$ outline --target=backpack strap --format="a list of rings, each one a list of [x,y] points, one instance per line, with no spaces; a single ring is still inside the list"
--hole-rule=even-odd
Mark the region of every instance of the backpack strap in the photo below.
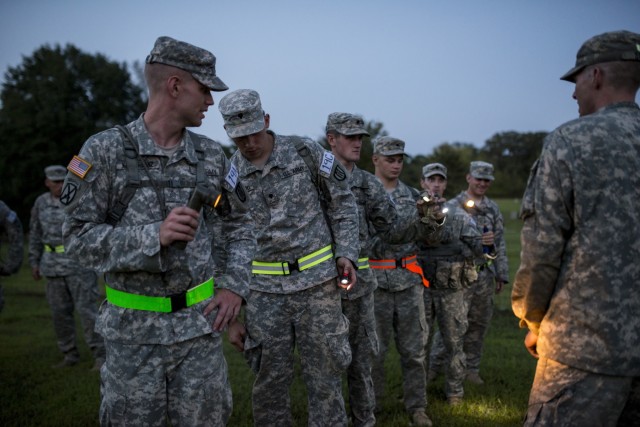
[[[140,176],[138,158],[139,156],[138,149],[134,142],[133,137],[127,127],[117,124],[116,128],[122,135],[121,141],[124,149],[127,172],[127,183],[120,198],[116,203],[114,207],[109,213],[105,222],[110,225],[115,226],[120,220],[124,214],[131,200],[140,186],[141,181]]]

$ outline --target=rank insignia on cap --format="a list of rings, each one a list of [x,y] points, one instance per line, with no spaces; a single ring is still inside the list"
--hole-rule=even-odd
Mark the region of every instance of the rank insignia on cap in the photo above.
[[[74,155],[72,159],[67,167],[67,171],[68,170],[83,180],[86,175],[92,166],[92,165],[83,159],[79,157]]]

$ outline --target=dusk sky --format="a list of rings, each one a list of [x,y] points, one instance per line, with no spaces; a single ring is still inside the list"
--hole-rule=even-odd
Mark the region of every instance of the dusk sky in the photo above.
[[[585,40],[602,32],[624,29],[640,33],[640,0],[489,0],[431,1],[427,0],[219,1],[148,1],[26,0],[2,3],[0,17],[0,67],[3,82],[7,67],[15,67],[42,45],[72,44],[89,54],[101,53],[118,62],[144,61],[158,36],[167,35],[207,49],[216,54],[218,76],[233,90],[247,87],[259,91],[265,109],[271,116],[271,127],[276,133],[305,135],[317,140],[323,135],[327,114],[337,111],[359,113],[367,120],[381,121],[390,135],[405,140],[409,154],[428,154],[443,142],[471,143],[479,147],[495,133],[507,131],[527,132],[548,131],[577,116],[577,105],[571,97],[574,86],[558,78],[574,65],[576,52]],[[214,104],[198,131],[229,145],[219,111]],[[215,104],[225,93],[214,93]]]

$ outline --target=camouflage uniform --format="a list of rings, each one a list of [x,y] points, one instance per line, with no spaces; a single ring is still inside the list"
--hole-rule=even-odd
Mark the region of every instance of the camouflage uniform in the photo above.
[[[499,280],[507,284],[509,277],[504,234],[503,217],[498,206],[495,202],[484,196],[481,202],[468,210],[475,222],[480,233],[492,231],[494,235],[496,259],[491,260],[483,255],[476,257],[475,262],[478,277],[478,281],[464,290],[468,314],[468,326],[464,338],[464,349],[467,367],[467,373],[479,373],[480,364],[485,336],[491,321],[495,291],[495,281]],[[430,368],[436,372],[441,371],[447,357],[441,338],[437,332],[435,336],[430,358]],[[464,191],[450,201],[464,208],[466,202],[469,198],[468,194]]]
[[[640,421],[640,266],[640,237],[638,233],[640,187],[640,109],[635,102],[615,102],[562,125],[547,136],[540,157],[534,165],[524,194],[521,215],[523,220],[521,264],[515,278],[512,294],[512,307],[522,326],[538,335],[537,350],[539,357],[525,425],[637,425]],[[607,53],[609,62],[621,58],[623,54],[635,54],[636,61],[640,61],[640,34],[621,31],[603,34],[588,40],[578,52],[577,67],[562,77],[568,81],[592,60],[597,64],[600,53]]]
[[[248,336],[244,344],[245,356],[256,374],[252,396],[254,425],[292,426],[289,391],[294,373],[294,348],[297,348],[308,393],[309,426],[346,426],[347,421],[342,392],[341,375],[352,360],[349,342],[349,323],[341,310],[340,296],[336,282],[337,269],[334,259],[342,256],[355,263],[358,258],[358,230],[357,209],[354,197],[347,185],[348,173],[333,156],[311,140],[294,136],[281,136],[269,131],[266,137],[273,138],[273,149],[265,165],[258,168],[237,151],[231,159],[247,192],[251,214],[258,230],[253,279],[250,284],[251,291],[246,305],[246,324]],[[239,90],[227,94],[219,103],[228,135],[235,138],[264,130],[263,112],[257,91]],[[302,271],[293,267],[301,258],[333,245],[333,256]],[[278,263],[280,274],[263,274],[257,263]],[[301,144],[313,166],[306,163],[296,145]],[[281,274],[287,265],[291,274]]]
[[[22,263],[24,255],[23,250],[24,241],[23,240],[23,231],[21,223],[15,212],[10,209],[4,202],[0,201],[0,233],[7,236],[7,244],[6,259],[0,259],[0,276],[7,276],[16,273],[19,269]],[[2,287],[0,283],[0,313],[4,305],[4,299]]]
[[[76,328],[74,316],[74,307],[78,311],[85,339],[97,362],[101,363],[105,356],[103,340],[94,330],[98,307],[97,303],[99,298],[97,275],[94,271],[85,268],[75,260],[68,256],[63,245],[62,226],[64,219],[64,208],[59,199],[50,192],[46,192],[37,198],[31,210],[29,234],[29,264],[47,278],[46,295],[51,311],[58,347],[70,364],[76,363],[80,358],[76,341]],[[59,173],[59,179],[63,180],[67,170],[62,166],[53,166],[54,170],[46,175],[51,180],[51,173]]]
[[[447,398],[455,397],[460,398],[464,396],[463,384],[466,368],[466,359],[463,349],[463,338],[467,328],[467,305],[464,298],[464,290],[477,280],[477,274],[474,265],[474,257],[482,254],[481,236],[472,217],[457,203],[454,199],[444,205],[448,210],[441,243],[435,246],[419,244],[419,259],[431,287],[424,290],[425,314],[430,333],[426,348],[427,360],[427,372],[429,372],[428,356],[433,335],[434,320],[438,320],[439,330],[446,353],[445,392]],[[438,173],[446,177],[446,167],[443,172],[435,169],[426,173]]]
[[[106,273],[106,284],[112,289],[131,295],[163,297],[183,295],[170,304],[170,312],[121,307],[110,301],[101,305],[96,328],[105,339],[107,358],[102,370],[100,419],[103,425],[226,425],[232,409],[232,399],[220,334],[211,327],[218,310],[206,316],[202,313],[212,297],[182,308],[179,300],[186,297],[185,292],[201,284],[211,283],[214,268],[211,250],[211,221],[220,221],[227,245],[228,259],[224,276],[215,278],[215,287],[227,289],[244,298],[248,296],[249,267],[255,246],[250,218],[243,203],[245,196],[241,184],[235,182],[233,170],[220,145],[213,140],[184,131],[176,151],[168,156],[155,144],[141,117],[126,126],[139,149],[138,169],[140,184],[120,219],[113,226],[106,222],[115,211],[130,180],[122,133],[114,128],[104,131],[89,138],[68,168],[81,171],[91,165],[83,178],[73,173],[68,174],[61,198],[68,206],[63,231],[67,253],[85,265]],[[215,211],[209,206],[204,206],[194,239],[182,250],[174,245],[160,246],[159,229],[166,215],[173,208],[186,205],[199,180],[213,193],[223,194],[224,210]],[[227,89],[215,75],[215,58],[209,51],[162,36],[157,41],[146,63],[158,62],[188,69],[195,79],[212,90]]]
[[[387,269],[375,268],[378,285],[374,295],[376,319],[380,350],[374,362],[372,373],[378,411],[382,408],[385,395],[385,380],[384,363],[391,337],[395,335],[396,346],[400,355],[400,361],[403,374],[403,389],[405,409],[411,414],[420,411],[424,411],[427,405],[425,361],[425,346],[428,334],[428,327],[425,319],[423,297],[423,280],[421,275],[402,267]],[[404,237],[391,244],[378,236],[373,239],[370,258],[380,260],[399,260],[416,255],[418,251],[416,241],[434,242],[440,239],[441,229],[432,223],[426,235],[417,235],[410,228]],[[389,194],[397,210],[399,223],[414,223],[418,217],[416,202],[419,192],[398,181],[397,187]],[[394,138],[384,137],[376,140],[376,150],[382,155],[391,155],[399,151],[385,149],[402,147],[400,153],[404,148],[404,142]],[[403,261],[395,261],[397,265]]]

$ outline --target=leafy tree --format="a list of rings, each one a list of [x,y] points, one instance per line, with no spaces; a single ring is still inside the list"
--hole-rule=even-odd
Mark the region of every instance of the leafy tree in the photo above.
[[[496,134],[486,141],[482,151],[483,159],[492,163],[495,171],[494,175],[496,179],[491,188],[492,197],[521,197],[525,187],[531,167],[540,154],[547,132],[540,132],[520,133],[511,131]]]
[[[474,145],[467,143],[453,142],[455,143],[444,143],[436,147],[431,155],[427,156],[422,166],[428,163],[441,163],[447,167],[447,189],[445,193],[445,198],[451,198],[467,188],[466,175],[468,172],[470,162],[478,159],[480,150]]]
[[[132,81],[127,65],[111,61],[101,54],[88,54],[69,44],[64,47],[43,45],[16,67],[9,67],[4,76],[0,98],[0,134],[3,139],[3,154],[0,158],[0,180],[2,184],[2,193],[0,197],[16,210],[24,223],[28,223],[28,213],[37,195],[45,191],[43,169],[50,164],[67,165],[70,159],[90,135],[118,124],[134,120],[145,108],[144,88]]]

